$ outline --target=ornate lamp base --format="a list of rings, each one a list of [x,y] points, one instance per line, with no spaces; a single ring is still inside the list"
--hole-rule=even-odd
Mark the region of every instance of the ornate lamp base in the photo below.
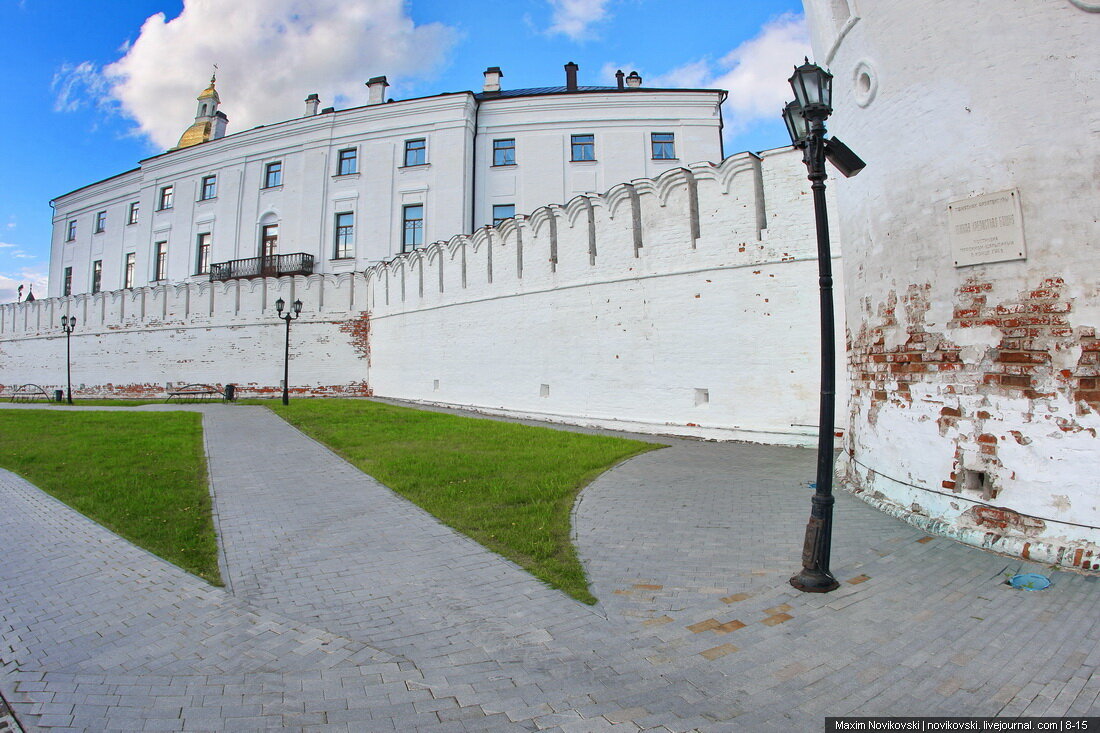
[[[829,592],[839,587],[839,582],[830,574],[824,571],[803,569],[800,573],[789,580],[790,584],[797,589],[804,592],[822,593]]]

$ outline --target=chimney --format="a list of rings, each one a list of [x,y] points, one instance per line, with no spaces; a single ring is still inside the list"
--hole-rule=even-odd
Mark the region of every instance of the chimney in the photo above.
[[[219,139],[225,136],[228,120],[227,115],[219,110],[214,114],[213,126],[210,139],[213,140]]]
[[[564,67],[566,74],[566,85],[567,91],[576,91],[578,87],[577,82],[577,72],[579,68],[578,65],[573,62],[569,62]]]
[[[366,84],[369,90],[369,96],[367,104],[370,105],[383,103],[386,101],[385,96],[385,88],[389,86],[385,76],[380,76],[369,79]]]
[[[636,71],[632,71],[626,78],[626,86],[630,88],[639,88],[642,84],[642,78]]]
[[[624,88],[624,73],[621,69],[616,71],[615,76],[617,83],[617,88],[621,90]]]
[[[500,80],[503,74],[499,67],[488,67],[484,73],[484,81],[483,92],[488,93],[499,93],[501,90]]]
[[[319,106],[320,103],[318,94],[312,92],[305,100],[305,117],[314,116],[318,114]]]

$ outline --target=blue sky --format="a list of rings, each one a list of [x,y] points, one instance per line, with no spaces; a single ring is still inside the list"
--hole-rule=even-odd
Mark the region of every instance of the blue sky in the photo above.
[[[6,111],[0,125],[0,303],[14,301],[17,284],[33,284],[36,294],[46,294],[51,219],[50,198],[135,167],[140,160],[168,148],[192,120],[195,98],[218,63],[218,86],[230,133],[299,115],[307,93],[319,92],[324,106],[346,107],[362,102],[368,77],[387,75],[395,99],[480,88],[485,67],[501,66],[506,89],[563,84],[565,62],[580,64],[580,84],[614,84],[614,69],[638,70],[647,86],[721,87],[732,91],[725,111],[727,153],[781,147],[787,139],[778,115],[789,92],[785,79],[808,49],[799,0],[517,0],[507,3],[485,0],[118,0],[106,3],[77,0],[0,0],[0,68],[6,69]]]

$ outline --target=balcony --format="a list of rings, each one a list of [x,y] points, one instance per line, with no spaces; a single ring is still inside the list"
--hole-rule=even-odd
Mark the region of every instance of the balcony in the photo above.
[[[303,253],[265,256],[211,264],[210,281],[225,281],[233,279],[248,279],[264,277],[277,277],[289,275],[308,275],[313,273],[314,255]]]

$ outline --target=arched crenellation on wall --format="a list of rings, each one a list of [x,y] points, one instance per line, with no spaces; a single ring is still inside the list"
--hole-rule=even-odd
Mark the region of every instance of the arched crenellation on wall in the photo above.
[[[784,394],[816,394],[813,351],[816,347],[815,319],[805,317],[816,305],[816,253],[803,166],[795,151],[777,151],[765,154],[736,156],[718,165],[694,164],[656,178],[617,185],[604,194],[579,196],[428,247],[420,253],[397,257],[424,268],[424,282],[437,285],[402,301],[377,302],[372,311],[372,387],[379,394],[415,400],[571,420],[606,421],[645,430],[659,422],[661,429],[799,443],[808,442],[806,425],[813,423],[814,405],[797,398],[775,411],[779,417],[756,433],[729,427],[760,420],[741,414],[747,404],[733,394],[776,394],[774,375],[782,370]],[[709,414],[696,414],[695,392],[706,384],[714,395]],[[369,279],[379,281],[397,265],[397,259],[375,266]],[[746,360],[754,363],[731,377],[716,374]],[[559,383],[544,398],[539,384]],[[765,342],[769,349],[740,349]]]

